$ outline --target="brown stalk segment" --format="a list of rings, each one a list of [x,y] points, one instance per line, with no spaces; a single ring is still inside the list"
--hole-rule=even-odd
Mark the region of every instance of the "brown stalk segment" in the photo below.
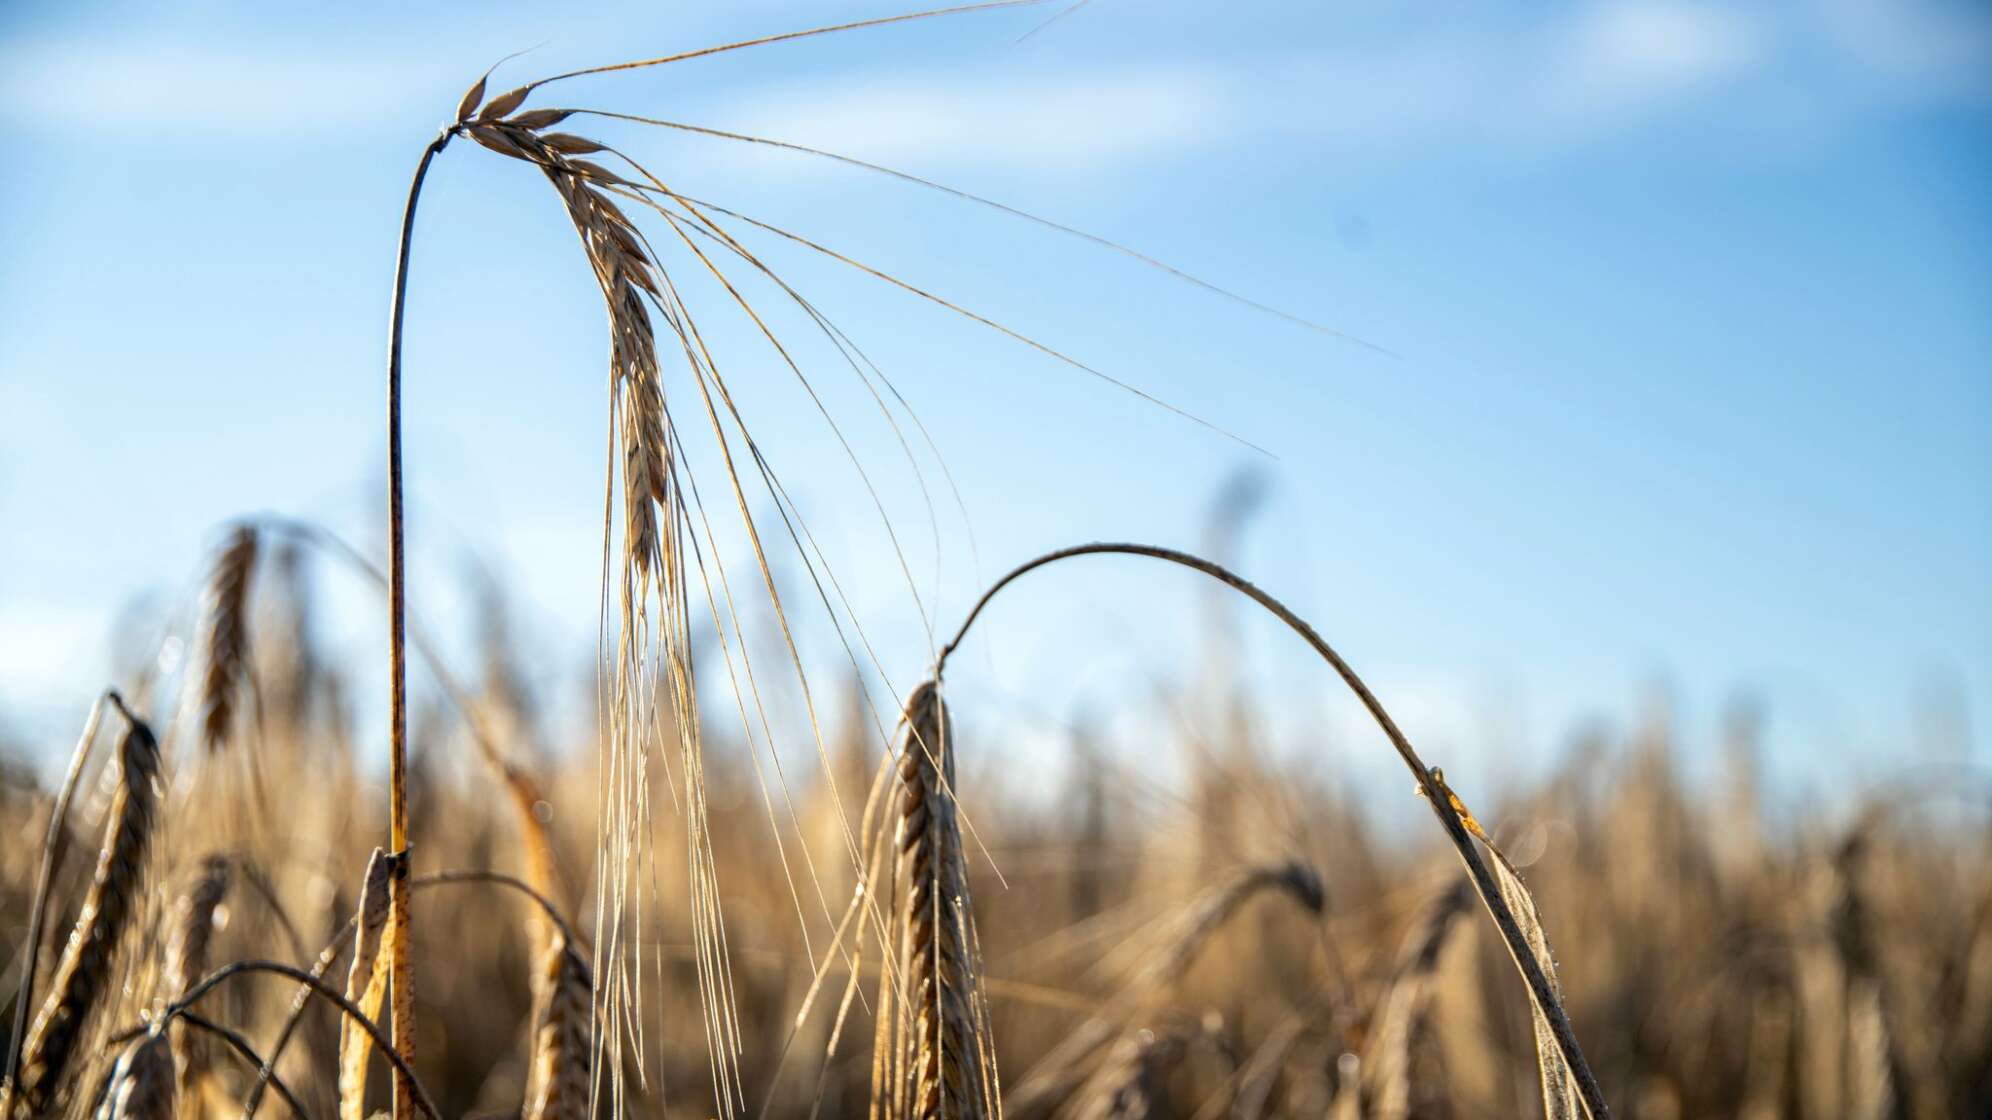
[[[95,1114],[96,1120],[172,1120],[177,1111],[177,1094],[173,1051],[166,1032],[148,1032],[133,1041],[119,1057]]]
[[[82,908],[54,975],[51,990],[26,1037],[14,1107],[17,1115],[38,1116],[50,1109],[76,1055],[88,1022],[113,993],[112,978],[118,950],[142,900],[146,862],[156,821],[159,750],[151,731],[133,718],[118,751],[118,775],[102,846]]]
[[[388,985],[389,963],[385,958],[383,939],[389,922],[390,882],[394,860],[377,847],[369,859],[360,899],[353,955],[344,995],[369,1018],[376,1017]],[[350,1019],[342,1021],[338,1068],[339,1110],[340,1120],[365,1120],[364,1102],[366,1065],[372,1042],[370,1034]]]
[[[532,1054],[525,1120],[587,1120],[594,1071],[589,1019],[594,996],[590,965],[562,934],[556,934],[542,956],[534,978],[536,1001]]]
[[[249,652],[248,629],[248,593],[259,548],[259,539],[254,526],[240,525],[232,532],[217,557],[203,596],[199,706],[201,740],[210,753],[225,749],[239,705],[239,696],[247,676]]]
[[[979,1031],[980,990],[964,858],[954,790],[953,746],[946,708],[933,681],[917,687],[907,705],[907,734],[898,760],[899,812],[897,839],[899,870],[904,889],[899,978],[907,993],[905,1013],[913,1024],[901,1061],[905,1107],[900,1114],[910,1120],[984,1117],[990,1115],[991,1080],[985,1067],[986,1049]]]

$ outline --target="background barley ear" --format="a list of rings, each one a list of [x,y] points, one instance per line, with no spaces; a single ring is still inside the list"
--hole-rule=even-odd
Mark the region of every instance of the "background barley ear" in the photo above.
[[[1547,982],[1549,998],[1560,1003],[1562,996],[1554,959],[1537,905],[1516,868],[1457,795],[1446,784],[1442,771],[1433,767],[1430,777],[1464,830],[1481,843],[1492,858],[1491,866],[1501,900],[1505,903],[1525,942],[1525,947]],[[1545,1117],[1549,1120],[1572,1120],[1589,1115],[1575,1072],[1559,1045],[1543,1003],[1531,997],[1530,1006]]]
[[[231,864],[227,856],[212,852],[199,862],[176,897],[168,917],[165,948],[156,1003],[160,1009],[206,975],[209,966],[211,945],[220,909],[230,886]],[[209,1052],[208,1040],[179,1023],[170,1034],[180,1098],[190,1099],[208,1064]]]
[[[1403,1120],[1411,1116],[1446,1115],[1445,1080],[1440,1071],[1423,1067],[1436,1064],[1438,1056],[1430,1021],[1434,977],[1449,936],[1472,898],[1466,880],[1458,879],[1428,903],[1411,930],[1369,1033],[1361,1068],[1369,1080],[1370,1115],[1378,1120]],[[1357,1086],[1346,1086],[1344,1092],[1357,1092]]]
[[[1195,1036],[1195,1029],[1189,1022],[1177,1022],[1158,1030],[1144,1029],[1120,1039],[1077,1113],[1077,1120],[1156,1120],[1175,1115],[1166,1087],[1167,1075],[1183,1058]]]
[[[543,952],[534,976],[535,1004],[532,1052],[524,1120],[586,1120],[590,1113],[594,1066],[590,1021],[595,991],[590,967],[581,950],[569,943],[565,934],[556,932]]]
[[[177,1111],[177,1092],[173,1050],[164,1031],[151,1031],[133,1040],[120,1055],[110,1075],[105,1092],[95,1112],[95,1120],[172,1120]]]
[[[1136,958],[1127,982],[1108,1013],[1088,1019],[1057,1042],[1010,1090],[1005,1104],[1013,1115],[1037,1115],[1058,1108],[1062,1101],[1083,1111],[1100,1108],[1099,1099],[1115,1091],[1117,1063],[1138,1044],[1143,1032],[1124,1030],[1124,1025],[1143,1023],[1161,1006],[1204,949],[1249,900],[1265,891],[1284,895],[1316,917],[1326,911],[1326,892],[1316,868],[1297,859],[1242,867],[1224,881],[1202,892],[1177,914],[1157,925],[1153,937],[1131,938],[1124,947]]]
[[[55,1103],[80,1049],[87,1029],[101,1007],[116,995],[114,973],[120,948],[144,900],[146,866],[156,824],[160,759],[158,745],[150,729],[127,711],[128,728],[118,750],[116,777],[99,856],[81,909],[53,976],[50,993],[31,1025],[24,1042],[12,1116],[42,1116]]]
[[[1202,948],[1248,900],[1264,890],[1286,894],[1311,914],[1320,915],[1326,906],[1326,894],[1318,872],[1312,866],[1298,859],[1279,863],[1256,865],[1240,870],[1226,882],[1206,892],[1167,930],[1164,948],[1140,971],[1138,985],[1145,988],[1162,987],[1179,979]]]
[[[243,523],[232,530],[218,554],[204,590],[199,648],[198,712],[201,741],[210,753],[226,748],[247,682],[250,652],[248,595],[259,550],[259,538],[255,526]]]
[[[896,758],[895,889],[899,893],[897,967],[883,979],[880,1006],[881,1044],[892,1048],[885,1061],[875,1063],[873,1112],[893,1120],[1000,1117],[992,1046],[989,1035],[955,793],[952,730],[936,681],[922,682],[906,703],[904,738]],[[896,994],[904,1002],[895,1016],[888,1014]]]

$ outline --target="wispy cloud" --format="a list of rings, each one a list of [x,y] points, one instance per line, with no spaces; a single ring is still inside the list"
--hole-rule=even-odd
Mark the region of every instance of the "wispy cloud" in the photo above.
[[[1201,153],[1222,145],[1270,141],[1301,142],[1359,157],[1473,149],[1503,156],[1557,151],[1680,119],[1733,128],[1820,128],[1855,119],[1871,107],[1955,96],[1969,86],[1965,74],[1992,74],[1992,18],[1938,13],[1931,4],[1880,0],[1824,0],[1774,7],[1726,5],[1689,0],[1610,0],[1564,8],[1552,16],[1434,30],[1407,22],[1303,54],[1187,60],[1068,75],[1049,73],[992,80],[953,72],[918,72],[841,78],[834,74],[714,107],[710,122],[879,161],[927,169],[989,167],[1093,172]],[[1724,113],[1707,112],[1719,96]]]
[[[28,39],[0,46],[0,94],[15,121],[59,128],[114,129],[162,129],[212,135],[268,136],[279,133],[324,133],[384,119],[433,86],[416,60],[334,54],[308,55],[269,53],[183,44],[150,44]]]
[[[1839,54],[1896,83],[1915,90],[1959,91],[1982,94],[1992,90],[1992,5],[1964,2],[1946,3],[1941,0],[1815,0],[1821,25]]]
[[[1992,90],[1992,8],[1928,0],[1806,0],[1774,6],[1731,5],[1693,0],[1604,0],[1525,17],[1510,14],[1438,28],[1412,18],[1367,26],[1351,37],[1266,57],[1204,56],[1019,73],[935,68],[815,72],[808,81],[758,81],[737,99],[712,103],[702,122],[825,147],[863,158],[936,170],[998,166],[1064,174],[1106,171],[1199,153],[1227,143],[1304,139],[1367,155],[1437,144],[1543,151],[1612,135],[1694,109],[1711,95],[1735,96],[1738,119],[1764,119],[1751,111],[1750,90],[1777,78],[1785,105],[1810,105],[1817,115]],[[153,128],[228,136],[331,131],[366,125],[437,98],[433,58],[321,43],[288,52],[195,44],[45,38],[0,45],[0,93],[17,119],[87,129]]]
[[[1224,131],[1238,118],[1230,76],[1198,67],[1160,67],[1149,65],[1072,76],[1052,74],[974,80],[939,72],[902,73],[824,88],[796,86],[761,91],[721,109],[730,126],[749,133],[799,141],[859,158],[956,167],[995,164],[1061,171],[1094,170],[1168,154]]]

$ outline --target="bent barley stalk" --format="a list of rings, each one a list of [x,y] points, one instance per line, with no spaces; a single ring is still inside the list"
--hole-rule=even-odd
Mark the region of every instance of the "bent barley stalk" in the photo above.
[[[380,1049],[399,1077],[409,1085],[411,1106],[434,1120],[441,1120],[441,1114],[430,1095],[413,1070],[397,1054],[387,1033],[352,1001],[311,972],[292,964],[270,960],[246,959],[224,965],[194,985],[185,996],[168,1007],[161,1018],[166,1023],[189,1012],[218,986],[236,977],[261,974],[288,978],[309,988],[313,993],[337,1008],[344,1017],[342,1021],[351,1023],[367,1035],[371,1045]],[[150,1028],[142,1025],[119,1035],[120,1039],[134,1037]],[[265,1060],[263,1067],[265,1077],[271,1063]]]
[[[143,898],[146,867],[156,820],[159,749],[152,732],[113,695],[112,702],[124,712],[128,727],[118,751],[118,775],[99,856],[83,905],[53,977],[51,992],[26,1036],[14,1102],[15,1116],[39,1116],[52,1106],[61,1090],[88,1025],[111,995],[116,958]]]
[[[938,680],[947,660],[994,597],[1018,578],[1046,565],[1088,555],[1126,555],[1161,560],[1207,575],[1246,596],[1301,636],[1355,694],[1415,778],[1419,793],[1426,799],[1468,873],[1475,890],[1496,925],[1531,998],[1532,1009],[1539,1018],[1539,1048],[1546,1100],[1566,1090],[1592,1120],[1604,1120],[1610,1113],[1601,1088],[1584,1059],[1558,991],[1533,905],[1507,861],[1488,843],[1504,873],[1500,882],[1476,850],[1476,836],[1486,844],[1486,835],[1444,783],[1442,774],[1425,764],[1402,731],[1355,671],[1310,625],[1275,598],[1224,566],[1183,551],[1140,544],[1115,542],[1080,545],[1049,552],[1017,566],[996,581],[978,599],[951,640],[940,650],[934,674]],[[1508,896],[1516,891],[1518,900],[1528,900],[1527,931]]]

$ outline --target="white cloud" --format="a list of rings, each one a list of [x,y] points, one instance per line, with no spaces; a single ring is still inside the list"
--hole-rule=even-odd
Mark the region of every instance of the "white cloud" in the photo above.
[[[1982,92],[1992,88],[1992,9],[1982,4],[1934,0],[1817,0],[1818,18],[1837,51],[1872,72],[1900,84],[1918,88],[1962,89]]]
[[[1747,10],[1656,0],[1611,3],[1583,14],[1558,52],[1560,68],[1582,78],[1588,91],[1603,96],[1637,100],[1661,97],[1737,76],[1760,66],[1768,57],[1768,35]]]
[[[1579,143],[1689,111],[1709,95],[1733,95],[1736,120],[1763,120],[1765,106],[1837,118],[1873,106],[1992,89],[1992,10],[1934,0],[1801,0],[1779,5],[1727,5],[1694,0],[1595,0],[1560,7],[1551,14],[1445,25],[1406,19],[1267,56],[1212,55],[1018,75],[933,69],[817,72],[808,82],[760,83],[737,99],[708,102],[698,121],[817,146],[876,161],[933,170],[987,167],[1093,173],[1189,154],[1234,141],[1310,139],[1368,157],[1438,145],[1540,150]],[[436,100],[431,57],[321,47],[307,54],[199,45],[47,39],[0,46],[0,93],[19,119],[86,128],[169,128],[229,136],[336,132]],[[718,157],[803,171],[806,162],[744,148],[717,148]]]
[[[1056,170],[1094,170],[1195,147],[1234,125],[1237,117],[1227,76],[1195,68],[1150,66],[1088,75],[966,80],[948,73],[914,73],[867,79],[825,92],[820,83],[760,92],[723,110],[729,129],[806,144],[881,163],[961,166],[995,162]]]
[[[829,76],[710,107],[702,122],[912,169],[971,168],[985,166],[1095,172],[1209,149],[1222,142],[1304,139],[1366,155],[1443,143],[1537,149],[1571,143],[1628,126],[1696,96],[1744,79],[1770,62],[1775,42],[1761,19],[1743,12],[1679,0],[1615,0],[1534,24],[1433,33],[1406,28],[1320,53],[1253,59],[1175,61],[1068,76],[1055,73],[990,80],[932,71],[866,77],[825,89]],[[793,157],[741,148],[732,157],[743,162],[765,160],[791,174],[799,167]]]
[[[429,88],[409,80],[427,71],[409,59],[273,54],[172,44],[92,43],[54,40],[17,42],[0,50],[0,94],[15,120],[76,128],[154,129],[252,136],[302,132],[323,133],[383,119]]]
[[[1499,87],[1480,91],[1474,107],[1502,106],[1500,119],[1486,122],[1489,131],[1537,145],[1560,145],[1631,128],[1688,105],[1707,94],[1739,85],[1772,66],[1777,45],[1771,29],[1747,9],[1713,7],[1673,0],[1617,0],[1577,11],[1569,21],[1504,50],[1511,63],[1498,76]]]

